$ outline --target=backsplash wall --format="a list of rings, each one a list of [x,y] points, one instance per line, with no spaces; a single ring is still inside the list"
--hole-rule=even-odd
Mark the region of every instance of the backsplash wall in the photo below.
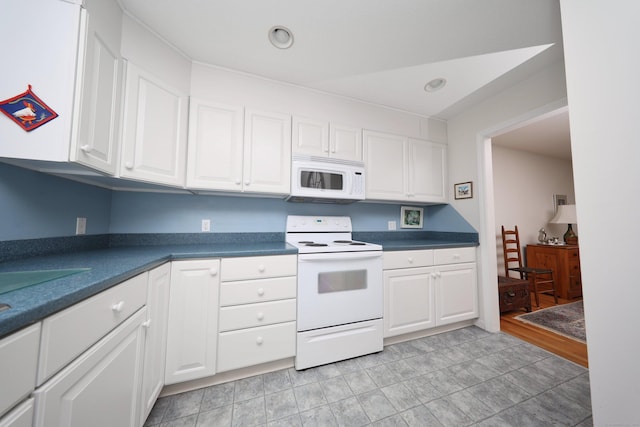
[[[284,232],[286,215],[346,215],[352,218],[354,231],[387,231],[388,221],[395,221],[400,231],[400,204],[392,204],[360,202],[347,205],[296,203],[290,203],[280,199],[268,198],[113,191],[60,178],[0,163],[0,240],[15,240],[70,236],[75,235],[76,216],[87,217],[87,234],[126,233],[187,233],[200,232],[202,218],[211,220],[211,232]],[[450,205],[424,206],[424,231],[443,231],[476,232]]]

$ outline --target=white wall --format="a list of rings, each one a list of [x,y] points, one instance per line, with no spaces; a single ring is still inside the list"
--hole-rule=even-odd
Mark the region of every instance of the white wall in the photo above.
[[[640,236],[639,203],[635,196],[640,178],[639,158],[640,112],[640,57],[638,53],[640,2],[623,1],[561,0],[561,8],[566,66],[573,160],[578,222],[580,226],[580,251],[593,413],[593,424],[597,426],[640,425],[640,362],[640,334],[638,330],[638,302],[640,298],[637,263],[638,258],[636,245]]]
[[[501,231],[502,224],[509,229],[518,226],[523,255],[525,245],[538,243],[538,230],[544,227],[549,237],[556,236],[562,240],[562,235],[566,232],[567,226],[547,223],[554,215],[553,194],[567,195],[568,203],[575,203],[573,180],[573,171],[571,161],[531,153],[494,145],[492,147],[495,220],[495,230],[498,274],[503,274],[504,270]],[[579,232],[574,225],[574,231]]]
[[[455,200],[450,193],[451,204],[475,229],[479,230],[480,248],[479,271],[480,315],[477,325],[490,331],[499,331],[499,315],[497,281],[497,254],[496,249],[492,163],[490,138],[514,128],[536,117],[552,112],[566,105],[566,88],[564,76],[564,64],[560,62],[533,75],[528,79],[448,121],[448,163],[450,183],[474,181],[474,195],[473,199]],[[453,186],[449,185],[449,191],[453,192]]]

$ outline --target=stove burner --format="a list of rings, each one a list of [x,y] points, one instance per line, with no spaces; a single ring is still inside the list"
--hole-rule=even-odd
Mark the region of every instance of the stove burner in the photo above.
[[[300,241],[297,243],[302,244],[306,244],[315,243],[312,241]]]
[[[335,240],[334,243],[352,244],[351,243],[353,242],[350,240]]]
[[[329,245],[325,243],[321,243],[309,242],[311,243],[306,243],[305,246],[316,247],[322,247],[327,246]]]
[[[350,245],[361,245],[363,246],[367,244],[363,242],[362,242],[351,242]]]

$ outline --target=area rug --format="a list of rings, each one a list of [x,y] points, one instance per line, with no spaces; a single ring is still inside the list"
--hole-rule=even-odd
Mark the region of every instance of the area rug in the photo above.
[[[586,343],[583,301],[577,302],[555,306],[537,311],[516,316],[517,319],[523,322],[532,324],[558,334]]]

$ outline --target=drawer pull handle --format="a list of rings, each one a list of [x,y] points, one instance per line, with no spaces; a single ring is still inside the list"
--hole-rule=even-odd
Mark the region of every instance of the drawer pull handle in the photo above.
[[[454,254],[453,257],[455,259],[459,259],[461,258],[460,254]]]
[[[124,307],[124,301],[121,301],[117,303],[112,305],[111,308],[113,312],[117,313],[122,312],[122,311]]]
[[[263,343],[263,339],[260,335],[259,337],[257,337],[256,341],[257,345],[262,345]]]
[[[264,290],[263,288],[259,288],[257,291],[258,296],[263,296],[264,294]]]
[[[87,153],[91,152],[92,148],[90,145],[86,144],[84,146],[83,144],[80,148],[83,152]]]
[[[142,326],[147,329],[149,329],[151,325],[151,319],[150,319],[146,320],[146,321],[142,323]]]
[[[262,273],[263,272],[265,271],[265,267],[264,265],[260,265],[258,268],[258,271]]]
[[[132,170],[133,168],[133,163],[130,162],[126,162],[125,164],[125,168],[129,170]]]
[[[409,263],[413,263],[413,258],[412,257],[408,257],[408,261]]]
[[[216,276],[218,273],[218,269],[215,267],[214,267],[209,270],[211,276]]]
[[[264,313],[262,312],[258,312],[256,318],[257,316],[257,320],[261,320],[260,321],[264,319]]]

